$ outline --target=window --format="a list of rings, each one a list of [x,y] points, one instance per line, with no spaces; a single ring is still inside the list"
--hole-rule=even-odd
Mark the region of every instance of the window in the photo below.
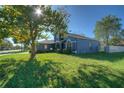
[[[44,48],[47,49],[47,45],[44,45]]]
[[[91,51],[92,49],[92,42],[89,42],[89,47]]]

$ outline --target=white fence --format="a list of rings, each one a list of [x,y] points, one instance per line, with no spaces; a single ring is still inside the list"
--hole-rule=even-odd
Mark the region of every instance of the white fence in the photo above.
[[[116,52],[124,52],[124,46],[110,46],[109,45],[108,50],[107,52],[111,52],[109,53]]]

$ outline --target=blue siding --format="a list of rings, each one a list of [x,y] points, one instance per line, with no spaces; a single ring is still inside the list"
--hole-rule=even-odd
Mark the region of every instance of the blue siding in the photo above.
[[[77,52],[80,53],[92,53],[100,51],[99,50],[99,42],[92,40],[85,39],[83,40],[78,40],[77,45]]]
[[[76,41],[76,49],[77,53],[80,53],[78,54],[83,53],[91,53],[98,52],[99,51],[100,43],[98,41],[90,39],[80,39],[69,37],[67,38],[65,38],[71,40],[72,41]]]

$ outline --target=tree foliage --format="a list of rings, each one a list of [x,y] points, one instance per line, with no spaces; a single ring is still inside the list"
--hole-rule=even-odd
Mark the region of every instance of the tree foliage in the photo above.
[[[105,45],[108,45],[110,40],[114,37],[114,38],[118,38],[120,35],[121,25],[120,21],[121,19],[113,15],[109,15],[103,18],[102,19],[102,20],[96,22],[95,30],[94,31],[96,38],[103,41]]]
[[[30,45],[30,49],[31,53],[30,60],[34,59],[34,58],[36,54],[36,40],[39,39],[45,38],[47,37],[45,34],[45,36],[41,33],[49,31],[53,33],[67,32],[67,20],[68,18],[63,11],[58,10],[54,10],[50,7],[52,6],[29,6],[25,5],[27,6],[3,6],[2,10],[1,11],[4,15],[2,16],[2,20],[4,19],[3,23],[4,24],[0,25],[1,29],[4,28],[5,28],[7,32],[9,32],[12,37],[13,37],[15,41],[22,42],[26,44],[26,43]],[[40,14],[36,13],[37,9],[39,11],[37,12],[41,12]],[[5,20],[7,20],[8,21],[6,23]],[[7,13],[9,14],[6,15],[6,13]],[[1,27],[4,26],[6,27]],[[7,33],[6,35],[8,36]],[[6,18],[7,15],[7,19]],[[3,32],[5,32],[4,30]]]
[[[11,35],[9,34],[13,31],[13,27],[15,30],[16,24],[16,17],[20,14],[13,8],[11,7],[13,6],[1,6],[0,9],[0,39],[1,41],[5,38],[9,36]]]

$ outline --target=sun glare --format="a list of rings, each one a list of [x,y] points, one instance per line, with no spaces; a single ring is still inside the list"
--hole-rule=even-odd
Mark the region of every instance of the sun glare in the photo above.
[[[42,12],[40,8],[38,8],[35,10],[35,14],[39,16],[42,15]]]

